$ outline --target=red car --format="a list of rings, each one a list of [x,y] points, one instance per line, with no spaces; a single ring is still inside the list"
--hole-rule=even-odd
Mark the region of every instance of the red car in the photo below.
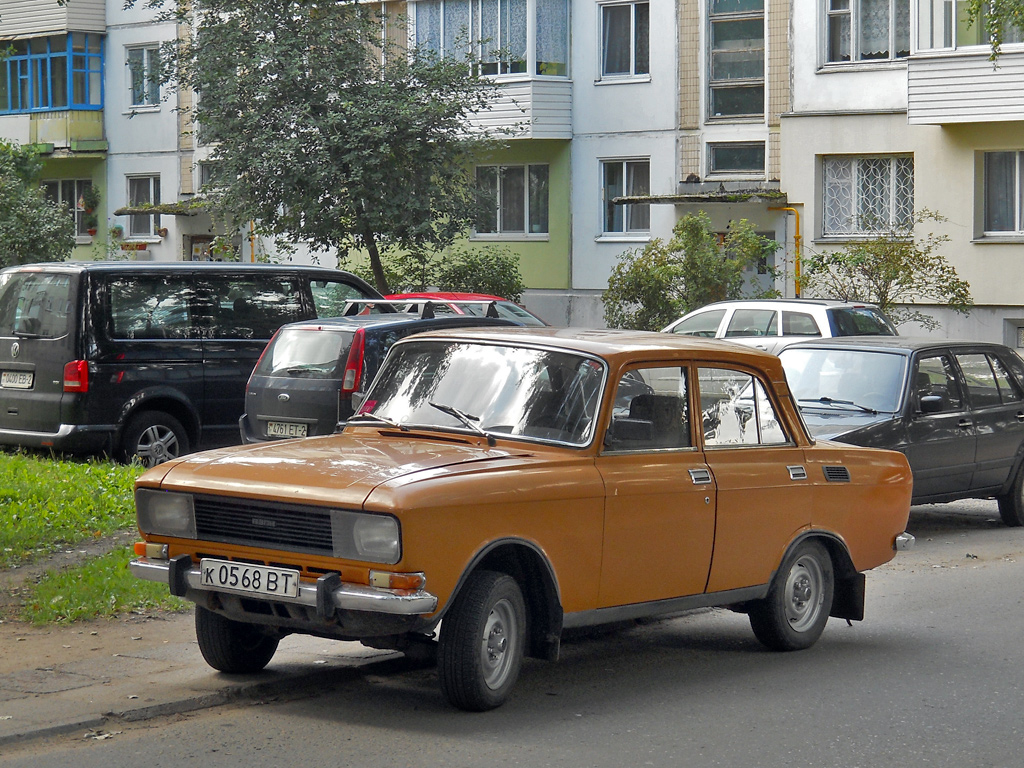
[[[434,305],[435,314],[449,313],[464,315],[468,314],[486,316],[492,304],[497,317],[514,320],[528,326],[546,326],[550,324],[519,305],[501,297],[486,294],[447,292],[426,292],[420,293],[391,294],[385,297],[390,300],[410,300],[407,311],[420,311],[420,303],[424,300],[430,300]]]

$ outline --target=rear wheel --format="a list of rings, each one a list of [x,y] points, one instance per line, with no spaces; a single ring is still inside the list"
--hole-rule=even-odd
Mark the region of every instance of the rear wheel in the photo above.
[[[169,414],[159,411],[145,411],[132,417],[125,428],[121,443],[122,458],[126,461],[138,460],[146,467],[151,467],[188,453],[190,448],[188,435],[181,422]]]
[[[256,625],[235,621],[197,605],[195,612],[196,635],[203,657],[211,667],[225,673],[250,673],[260,671],[270,662],[279,644],[279,638],[265,633]]]
[[[1007,494],[997,497],[998,505],[1002,520],[1009,527],[1019,527],[1024,525],[1024,464],[1017,472],[1013,482]]]
[[[757,639],[770,649],[782,651],[805,649],[814,644],[822,633],[829,616],[833,600],[834,580],[832,561],[823,545],[814,541],[805,541],[800,544],[785,558],[765,598],[754,603],[749,610],[750,623]]]
[[[491,571],[478,571],[471,575],[442,624],[438,648],[438,674],[443,693],[453,706],[470,711],[485,711],[501,705],[508,697],[520,671],[524,651],[526,622],[526,610],[521,591],[516,581],[508,575]]]

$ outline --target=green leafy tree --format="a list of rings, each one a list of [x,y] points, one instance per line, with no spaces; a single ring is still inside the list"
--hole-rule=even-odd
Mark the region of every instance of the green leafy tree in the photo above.
[[[73,219],[64,208],[46,199],[39,182],[42,165],[36,153],[19,145],[0,140],[0,267],[33,262],[61,261],[69,256],[75,244]]]
[[[201,140],[213,147],[212,161],[218,187],[206,191],[210,205],[234,225],[254,221],[262,234],[345,254],[351,249],[367,252],[377,289],[387,291],[388,283],[380,256],[382,250],[399,249],[414,252],[445,247],[466,230],[477,210],[470,170],[473,158],[491,143],[484,135],[466,132],[470,116],[485,107],[496,86],[476,74],[472,60],[399,50],[382,41],[382,19],[369,5],[352,0],[317,2],[309,0],[209,0],[200,5],[178,0],[167,15],[192,26],[194,35],[165,47],[166,79],[193,90],[197,97],[194,112]]]
[[[667,242],[655,238],[641,250],[626,251],[614,268],[602,298],[605,308],[605,321],[611,327],[644,330],[658,330],[685,313],[715,301],[748,297],[759,298],[778,295],[777,291],[747,282],[744,270],[765,263],[778,247],[777,243],[756,234],[752,225],[745,220],[731,222],[724,243],[720,242],[706,213],[702,212],[681,217],[674,226],[672,238]]]
[[[939,251],[950,237],[929,233],[917,235],[917,226],[927,221],[942,222],[946,219],[935,212],[922,210],[903,226],[879,227],[871,239],[850,243],[841,250],[804,257],[802,264],[805,294],[877,304],[898,326],[912,321],[928,329],[939,328],[939,322],[916,305],[944,305],[961,314],[968,314],[973,304],[969,283],[959,278],[955,269]]]

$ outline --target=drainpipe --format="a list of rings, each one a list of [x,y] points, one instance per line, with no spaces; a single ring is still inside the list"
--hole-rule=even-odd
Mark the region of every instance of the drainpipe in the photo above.
[[[794,249],[795,264],[794,273],[795,298],[801,298],[801,253],[802,239],[800,221],[800,214],[797,208],[789,206],[783,206],[781,207],[768,207],[768,211],[786,211],[794,214],[795,218]],[[803,206],[803,203],[794,203],[793,206]]]
[[[254,222],[250,220],[249,229],[250,260],[253,263],[255,263],[255,245],[254,226]],[[799,223],[797,229],[799,230]]]

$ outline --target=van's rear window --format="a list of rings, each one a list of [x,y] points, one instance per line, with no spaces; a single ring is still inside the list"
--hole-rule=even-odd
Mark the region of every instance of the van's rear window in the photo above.
[[[67,335],[69,328],[69,315],[72,310],[72,275],[41,272],[14,271],[0,276],[0,335],[39,338],[55,338]]]

